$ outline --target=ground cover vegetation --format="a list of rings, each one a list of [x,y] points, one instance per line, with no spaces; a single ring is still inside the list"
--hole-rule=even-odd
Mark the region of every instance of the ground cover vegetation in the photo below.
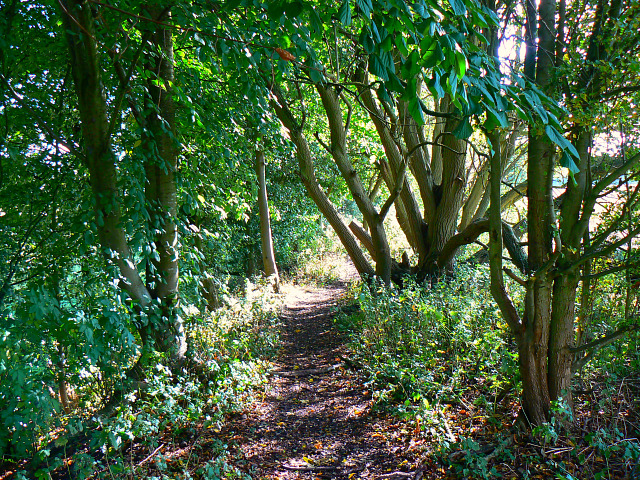
[[[519,415],[522,383],[514,341],[490,293],[490,276],[487,266],[457,266],[455,277],[427,289],[415,285],[374,294],[366,285],[354,290],[350,295],[360,306],[358,313],[339,317],[337,325],[350,334],[354,361],[361,370],[378,409],[391,410],[410,424],[405,429],[412,432],[408,447],[421,451],[435,477],[458,478],[631,478],[635,475],[640,447],[638,440],[638,336],[634,335],[594,355],[589,365],[579,371],[574,382],[575,401],[570,407],[564,398],[551,404],[551,420],[523,435],[512,428]],[[624,325],[625,292],[617,278],[599,283],[598,304],[607,319],[607,327]],[[524,288],[515,283],[511,287],[513,296],[524,297]]]
[[[24,470],[25,475],[136,476],[162,444],[185,442],[193,425],[210,430],[212,444],[226,413],[242,406],[265,379],[268,362],[278,352],[278,323],[269,298],[303,257],[316,258],[328,233],[338,239],[363,281],[356,296],[362,312],[344,323],[354,336],[354,352],[380,403],[399,402],[433,438],[441,459],[460,466],[460,475],[496,476],[496,462],[515,454],[506,443],[487,454],[483,439],[448,425],[442,405],[456,405],[459,418],[482,408],[482,421],[514,413],[519,431],[543,440],[542,456],[518,456],[519,475],[542,462],[563,479],[577,474],[548,455],[591,460],[589,475],[631,474],[638,461],[636,405],[629,395],[637,391],[640,154],[638,142],[640,7],[632,0],[449,1],[401,0],[164,2],[76,0],[31,2],[8,0],[0,5],[0,344],[0,454],[8,469]],[[184,477],[244,476],[225,461],[223,442],[210,464],[180,470]],[[595,419],[611,414],[606,425]]]

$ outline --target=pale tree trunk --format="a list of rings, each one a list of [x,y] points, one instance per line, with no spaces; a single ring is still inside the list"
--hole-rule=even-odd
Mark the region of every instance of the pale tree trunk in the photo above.
[[[459,227],[461,230],[467,227],[475,218],[475,213],[480,205],[488,190],[489,174],[489,162],[484,162],[479,169],[475,177],[468,197],[464,203]]]
[[[315,175],[312,154],[301,127],[293,116],[289,108],[282,92],[275,84],[272,88],[276,99],[271,101],[271,105],[285,128],[288,130],[290,138],[296,147],[296,154],[299,164],[301,177],[307,192],[318,208],[321,213],[335,231],[361,277],[366,279],[374,277],[375,271],[367,260],[351,232],[341,219],[336,210],[320,186]]]
[[[382,171],[380,171],[370,179],[368,194],[369,200],[373,203],[377,198],[379,194],[382,184],[384,181]],[[363,228],[366,232],[369,228],[365,218],[363,220]],[[382,165],[380,163],[380,169],[382,169]]]
[[[389,191],[394,191],[401,172],[405,172],[406,166],[405,162],[411,159],[405,159],[386,123],[381,120],[384,116],[369,87],[363,85],[360,89],[361,98],[377,131],[379,139],[388,160],[387,168],[383,170],[385,182]],[[423,218],[417,201],[412,191],[409,181],[405,178],[395,202],[396,212],[400,226],[413,249],[418,253],[419,258],[423,258],[427,252]],[[367,77],[362,71],[359,76],[362,81]]]
[[[80,0],[70,0],[61,3],[63,20],[66,29],[72,70],[84,143],[84,162],[89,172],[99,241],[102,247],[102,251],[109,263],[117,267],[119,274],[119,285],[144,308],[150,303],[151,297],[134,264],[122,226],[117,184],[116,161],[110,142],[106,100],[103,92],[101,74],[102,70],[97,44],[95,40],[95,19],[84,1]]]
[[[255,159],[255,167],[258,183],[258,202],[260,222],[260,229],[264,275],[273,280],[273,289],[277,294],[280,289],[280,283],[278,271],[275,259],[267,194],[265,168],[265,158],[263,150],[257,149]]]
[[[442,135],[446,130],[445,126],[446,120],[443,118],[438,117],[432,133],[432,141],[434,145],[432,149],[431,162],[431,168],[433,175],[433,180],[435,185],[441,185],[442,181],[443,165],[442,149],[437,146],[437,144],[441,143]],[[438,102],[436,100],[436,111],[443,113],[449,112],[450,108],[449,96],[446,96]]]
[[[359,176],[348,157],[346,142],[346,130],[341,109],[339,96],[335,90],[321,85],[316,85],[319,94],[328,119],[331,141],[326,147],[332,156],[346,183],[353,198],[368,224],[371,232],[372,245],[375,250],[376,275],[384,284],[389,285],[391,280],[391,272],[392,266],[389,247],[384,226],[384,215],[378,212],[372,202]]]
[[[424,133],[424,127],[418,125],[408,112],[408,110],[406,102],[399,102],[399,114],[400,122],[404,127],[402,133],[405,144],[408,151],[407,154],[411,154],[410,163],[410,168],[417,182],[423,204],[424,212],[424,218],[427,223],[435,217],[436,203],[434,192],[434,181],[431,169],[431,161]],[[423,255],[427,253],[426,250]]]
[[[145,191],[150,215],[150,228],[158,257],[150,261],[150,276],[146,279],[154,297],[158,300],[159,310],[151,320],[155,345],[161,351],[169,351],[179,359],[183,358],[186,352],[186,337],[182,321],[177,311],[179,297],[178,288],[178,238],[176,225],[177,205],[177,193],[175,175],[177,168],[178,144],[175,115],[176,107],[173,97],[174,69],[173,42],[171,30],[155,24],[155,30],[150,40],[148,49],[145,53],[147,76],[146,133],[143,138],[148,155],[145,165],[146,179]],[[144,9],[154,19],[170,19],[168,7],[157,4],[150,4]]]
[[[154,346],[162,350],[172,350],[175,357],[182,357],[186,349],[186,341],[180,318],[173,310],[177,297],[177,234],[174,220],[176,213],[176,196],[174,176],[177,156],[175,133],[174,107],[171,93],[162,92],[161,88],[151,85],[149,92],[151,101],[155,107],[147,121],[148,137],[154,137],[157,164],[144,167],[149,175],[146,193],[153,209],[151,229],[161,226],[155,239],[160,259],[155,261],[152,283],[148,288],[142,280],[132,256],[123,227],[118,188],[116,160],[111,144],[112,127],[118,124],[120,112],[117,107],[110,122],[107,116],[107,105],[101,78],[102,69],[95,32],[96,19],[85,1],[69,0],[60,3],[62,16],[68,35],[69,51],[84,144],[84,161],[89,172],[99,240],[104,254],[109,263],[117,268],[118,284],[136,302],[138,310],[149,314],[153,296],[161,299],[160,315],[152,323],[136,325],[143,340],[153,338]],[[164,29],[159,29],[153,36],[149,63],[155,65],[158,78],[170,92],[170,84],[173,80],[173,61],[171,37]],[[166,121],[173,130],[169,134],[160,126]],[[155,51],[163,51],[160,56],[155,56]]]
[[[434,220],[429,223],[429,243],[430,249],[429,258],[436,258],[456,232],[466,184],[466,170],[465,166],[466,152],[466,142],[455,137],[452,133],[460,122],[451,116],[445,122],[444,131],[439,141],[441,144],[442,171],[441,186],[442,197],[437,204]],[[452,267],[452,260],[443,267],[449,271]]]

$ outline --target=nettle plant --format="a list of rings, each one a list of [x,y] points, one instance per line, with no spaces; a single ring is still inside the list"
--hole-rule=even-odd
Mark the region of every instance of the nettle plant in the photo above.
[[[517,387],[517,365],[506,327],[502,321],[498,310],[487,289],[488,277],[487,268],[482,266],[474,268],[460,265],[456,271],[456,275],[444,282],[428,287],[410,283],[399,289],[372,288],[363,284],[357,294],[362,311],[345,322],[354,332],[354,351],[361,357],[378,401],[408,402],[418,408],[423,397],[431,404],[460,397],[472,383],[482,382],[482,393],[490,405],[500,391]]]

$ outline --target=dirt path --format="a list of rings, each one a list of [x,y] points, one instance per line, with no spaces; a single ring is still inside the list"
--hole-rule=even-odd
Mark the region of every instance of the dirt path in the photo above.
[[[415,474],[415,453],[396,431],[401,429],[392,418],[371,411],[372,400],[357,373],[348,367],[345,339],[335,329],[333,320],[338,303],[345,291],[345,284],[337,284],[329,288],[291,287],[283,314],[283,347],[263,400],[246,413],[230,420],[226,431],[234,441],[231,446],[232,451],[245,458],[243,470],[252,472],[253,478],[261,479],[404,479],[421,477]]]

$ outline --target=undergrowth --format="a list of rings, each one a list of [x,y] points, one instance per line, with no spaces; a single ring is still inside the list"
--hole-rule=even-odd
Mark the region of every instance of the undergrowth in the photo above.
[[[377,289],[362,284],[351,293],[360,308],[356,314],[337,317],[338,326],[350,333],[352,356],[360,366],[377,407],[390,409],[414,426],[423,447],[425,464],[430,464],[446,478],[621,478],[638,472],[640,422],[638,416],[640,384],[637,367],[637,352],[632,347],[615,359],[611,354],[621,346],[604,349],[575,384],[588,391],[576,390],[573,410],[562,401],[553,403],[553,421],[528,433],[513,428],[519,409],[520,382],[515,344],[490,293],[488,267],[460,265],[452,277],[430,286],[409,283],[405,288]],[[599,305],[614,301],[616,297],[609,295],[598,298]],[[632,337],[622,343],[633,346],[637,340]],[[613,372],[606,377],[596,376],[597,371]],[[616,321],[609,316],[609,325]]]
[[[130,390],[113,414],[101,417],[90,411],[78,411],[59,418],[61,427],[41,439],[42,447],[37,450],[32,461],[13,464],[15,478],[69,478],[234,479],[249,478],[231,465],[226,444],[219,440],[218,434],[224,426],[225,416],[243,409],[262,388],[266,381],[266,374],[279,343],[279,325],[276,300],[267,285],[247,283],[241,296],[226,296],[223,307],[213,312],[203,313],[192,307],[185,308],[189,353],[208,372],[206,381],[199,375],[185,369],[177,370],[169,368],[166,358],[158,354],[149,361],[142,384]],[[5,462],[5,469],[11,465]]]
[[[481,266],[478,270],[460,269],[455,277],[429,288],[413,284],[406,285],[403,289],[380,289],[374,292],[362,285],[355,294],[362,310],[350,318],[341,317],[340,323],[351,330],[355,354],[362,364],[379,403],[402,403],[414,410],[424,404],[458,402],[467,391],[477,391],[482,394],[476,401],[491,408],[518,384],[517,364],[506,328],[500,317],[499,310],[490,298],[488,280]]]

